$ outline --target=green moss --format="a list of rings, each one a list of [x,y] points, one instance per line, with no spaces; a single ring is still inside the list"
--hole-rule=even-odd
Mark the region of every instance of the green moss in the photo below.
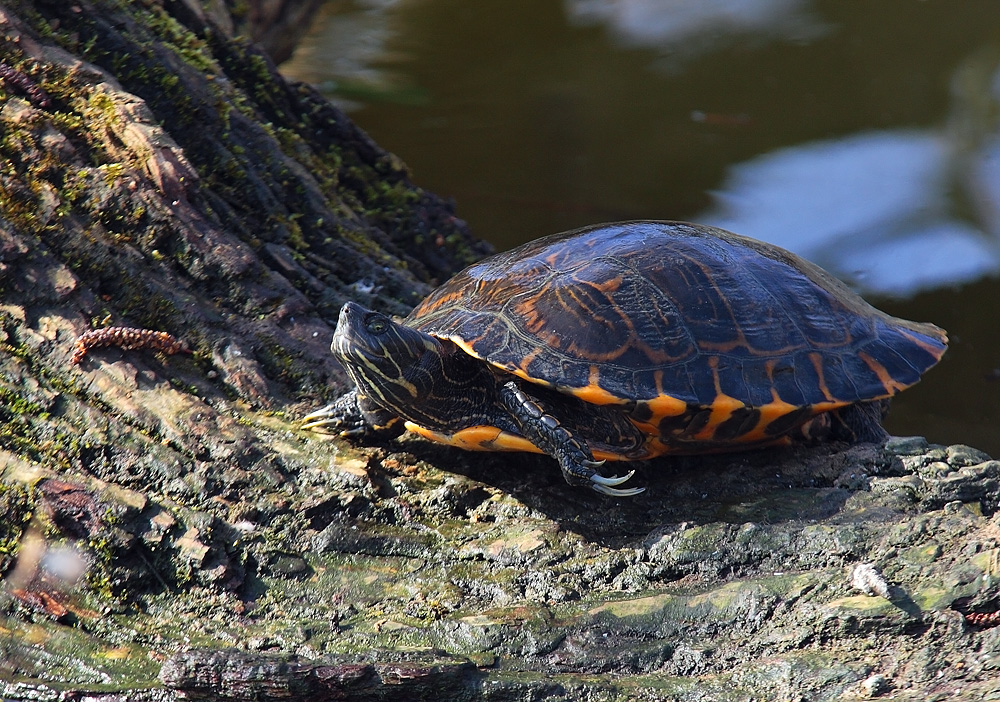
[[[38,461],[51,452],[51,442],[43,444],[38,436],[37,423],[44,423],[49,417],[48,412],[33,400],[25,396],[16,389],[16,383],[0,376],[0,447],[31,461]],[[0,334],[8,340],[0,344],[0,349],[8,352],[14,356],[27,361],[30,357],[30,351],[22,345],[7,343],[14,339],[13,335],[4,330]],[[0,315],[0,327],[12,324],[12,320]]]
[[[104,181],[108,187],[112,187],[116,185],[118,181],[126,170],[125,164],[121,163],[107,163],[98,167],[98,171],[103,175]]]
[[[267,376],[271,378],[276,378],[293,387],[301,386],[307,374],[297,369],[302,368],[301,359],[296,355],[289,353],[285,347],[274,339],[269,337],[263,337],[264,346],[257,350],[256,356]]]
[[[137,14],[137,20],[155,32],[161,41],[170,46],[185,63],[205,73],[214,74],[219,73],[218,68],[206,43],[168,14],[165,9],[157,5],[141,9]]]
[[[287,225],[289,234],[288,241],[289,246],[293,249],[293,255],[298,256],[310,247],[303,233],[303,231],[298,221],[302,217],[302,213],[294,213],[287,218]]]
[[[121,542],[113,536],[113,530],[120,521],[117,515],[108,507],[101,516],[101,527],[90,536],[86,546],[92,558],[86,576],[88,584],[96,594],[109,599],[113,599],[125,593],[116,592],[115,584],[114,571],[117,559],[121,556]]]
[[[23,534],[33,514],[36,499],[33,489],[20,484],[11,484],[0,482],[0,514],[4,515],[0,523],[0,577],[4,574],[16,558]]]
[[[24,397],[16,392],[7,388],[0,386],[0,410],[10,415],[30,414],[38,415],[43,419],[48,419],[48,413],[44,412],[40,406]]]
[[[70,443],[66,434],[50,422],[50,414],[39,405],[9,387],[0,386],[0,447],[31,462],[42,462],[52,466],[63,468],[67,467],[70,459],[67,448]]]

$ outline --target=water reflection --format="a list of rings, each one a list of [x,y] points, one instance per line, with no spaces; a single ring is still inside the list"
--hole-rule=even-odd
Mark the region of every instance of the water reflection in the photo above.
[[[387,68],[385,64],[390,55],[388,45],[396,35],[392,27],[392,12],[406,0],[358,0],[346,8],[342,2],[328,2],[320,11],[312,34],[283,67],[285,73],[315,84],[332,98],[341,108],[349,111],[359,109],[367,102],[385,100],[406,104],[422,104],[427,96],[401,73]]]
[[[960,67],[953,82],[953,105],[947,126],[936,130],[883,130],[785,148],[730,167],[724,185],[714,193],[715,205],[698,219],[783,246],[850,280],[858,288],[888,296],[907,297],[925,289],[970,282],[1000,270],[1000,135],[996,117],[1000,109],[1000,72],[993,52],[979,52]]]
[[[569,21],[579,25],[602,24],[608,28],[614,40],[622,46],[656,48],[671,57],[671,65],[679,58],[689,58],[716,48],[721,43],[734,41],[737,37],[752,38],[756,41],[768,41],[776,38],[788,41],[804,41],[817,38],[830,27],[811,11],[808,0],[564,0]]]
[[[971,281],[1000,269],[1000,232],[986,230],[986,222],[959,220],[952,206],[953,189],[967,184],[954,177],[948,142],[937,132],[897,131],[876,132],[784,149],[732,167],[724,185],[716,194],[717,206],[698,217],[702,221],[781,245],[850,280],[858,287],[871,292],[905,297],[927,288]],[[969,175],[976,189],[964,194],[983,198],[983,205],[997,205],[1000,194],[1000,181]],[[1000,154],[994,147],[993,158]]]

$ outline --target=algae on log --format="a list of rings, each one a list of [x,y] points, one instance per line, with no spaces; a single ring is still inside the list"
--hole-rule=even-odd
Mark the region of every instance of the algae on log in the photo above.
[[[307,86],[286,84],[263,53],[228,32],[218,15],[193,2],[7,1],[0,13],[0,365],[0,697],[7,699],[375,699],[824,699],[1000,695],[1000,629],[982,626],[1000,605],[1000,463],[966,447],[937,447],[920,440],[658,461],[639,467],[648,492],[632,500],[613,500],[566,486],[548,459],[522,455],[472,455],[410,439],[367,450],[297,431],[295,418],[345,387],[328,349],[338,307],[348,297],[390,312],[405,312],[433,283],[484,252],[442,200],[413,186],[404,167]],[[102,348],[71,364],[77,334],[111,324],[158,329],[183,337],[195,352],[187,357]],[[861,593],[850,584],[858,564],[876,585]]]

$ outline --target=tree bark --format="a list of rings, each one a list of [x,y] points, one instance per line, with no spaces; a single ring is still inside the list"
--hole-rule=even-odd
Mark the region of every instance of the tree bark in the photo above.
[[[919,439],[895,440],[888,446],[826,447],[650,462],[638,469],[648,492],[633,500],[612,500],[568,487],[546,458],[520,455],[473,455],[411,439],[365,449],[297,430],[296,417],[346,389],[328,348],[339,307],[349,298],[391,313],[404,313],[436,283],[486,252],[444,200],[413,185],[405,167],[308,86],[284,82],[265,53],[233,32],[242,25],[220,1],[16,0],[0,7],[0,573],[0,697],[7,699],[326,699],[829,699],[998,693],[1000,628],[992,628],[1000,602],[1000,464],[969,447],[935,447]]]

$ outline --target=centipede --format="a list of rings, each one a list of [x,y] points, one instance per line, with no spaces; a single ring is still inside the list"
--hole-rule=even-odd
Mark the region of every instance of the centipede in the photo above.
[[[77,338],[75,351],[71,359],[71,364],[80,364],[92,348],[112,346],[125,350],[148,349],[162,352],[169,355],[180,353],[192,353],[185,342],[166,332],[126,327],[108,327],[86,332]]]
[[[976,626],[983,627],[992,627],[1000,625],[1000,612],[974,612],[964,615],[967,622]]]

